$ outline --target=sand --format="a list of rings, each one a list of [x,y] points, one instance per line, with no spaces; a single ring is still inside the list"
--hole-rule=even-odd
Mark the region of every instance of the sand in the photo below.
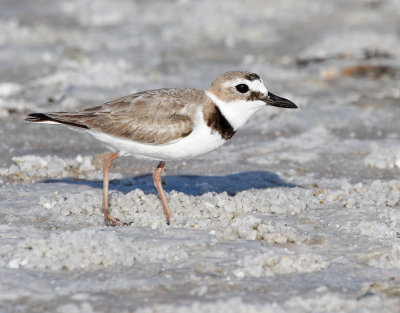
[[[398,34],[400,7],[399,1],[256,1],[167,1],[41,1],[37,3],[25,1],[3,1],[0,5],[0,276],[0,312],[141,312],[400,312],[400,134],[400,38]],[[228,143],[212,153],[190,160],[167,163],[163,181],[172,212],[171,225],[167,225],[151,176],[157,163],[128,157],[117,159],[111,174],[110,205],[113,216],[132,224],[127,227],[105,227],[101,213],[102,159],[105,148],[87,135],[54,125],[34,125],[23,122],[24,115],[33,112],[74,110],[100,104],[137,91],[165,87],[206,88],[219,73],[236,68],[259,73],[270,91],[293,101],[299,106],[298,110],[267,108],[258,112]]]

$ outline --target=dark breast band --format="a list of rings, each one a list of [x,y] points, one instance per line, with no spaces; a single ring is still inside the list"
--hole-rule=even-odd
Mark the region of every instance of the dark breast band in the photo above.
[[[219,133],[223,139],[227,140],[231,138],[235,133],[235,131],[229,122],[222,114],[218,107],[215,104],[212,112],[208,117],[207,121],[207,126],[208,126]]]

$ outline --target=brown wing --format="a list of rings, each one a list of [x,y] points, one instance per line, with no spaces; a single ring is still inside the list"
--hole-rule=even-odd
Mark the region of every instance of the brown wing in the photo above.
[[[142,92],[135,94],[95,107],[72,113],[46,113],[46,115],[54,121],[78,127],[91,129],[99,131],[115,136],[133,140],[139,142],[157,144],[164,144],[189,135],[193,129],[193,121],[189,116],[189,112],[193,112],[197,96],[201,96],[202,91],[198,90],[182,89],[162,89]]]

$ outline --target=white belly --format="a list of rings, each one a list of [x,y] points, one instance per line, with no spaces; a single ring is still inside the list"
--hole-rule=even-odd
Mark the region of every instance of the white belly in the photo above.
[[[126,139],[113,136],[93,130],[88,130],[89,133],[99,140],[105,143],[114,150],[119,150],[121,155],[132,155],[138,158],[152,159],[162,161],[179,160],[192,158],[209,152],[219,147],[226,142],[220,135],[218,132],[214,131],[206,125],[200,111],[199,110],[194,129],[189,135],[185,137],[166,144],[153,145],[153,144],[140,143]]]

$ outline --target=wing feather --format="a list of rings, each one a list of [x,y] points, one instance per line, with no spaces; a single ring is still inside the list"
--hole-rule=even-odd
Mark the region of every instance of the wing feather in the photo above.
[[[189,135],[192,131],[194,126],[194,122],[190,116],[195,109],[197,100],[202,97],[204,92],[200,90],[190,89],[161,89],[142,92],[118,99],[107,103],[103,105],[86,109],[81,111],[69,113],[64,112],[54,113],[46,113],[46,115],[55,121],[73,126],[83,127],[82,125],[90,129],[106,133],[117,137],[121,137],[143,143],[160,144],[164,144],[181,138]]]

